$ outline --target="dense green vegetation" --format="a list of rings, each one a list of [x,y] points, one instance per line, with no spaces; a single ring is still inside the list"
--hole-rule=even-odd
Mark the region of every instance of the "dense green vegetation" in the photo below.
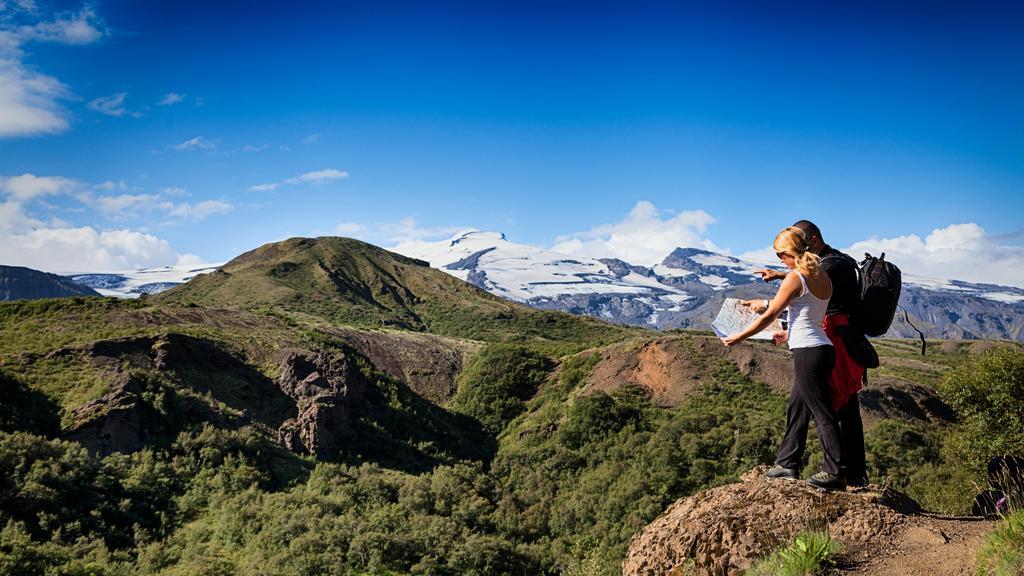
[[[478,354],[460,376],[458,389],[453,400],[453,409],[477,419],[495,437],[513,419],[524,411],[526,400],[533,397],[551,369],[551,360],[524,347],[499,344],[486,347]]]
[[[553,372],[550,358],[522,345],[495,344],[485,347],[465,369],[450,412],[426,402],[364,361],[358,367],[373,384],[347,461],[321,464],[287,452],[256,429],[220,430],[207,425],[185,426],[167,446],[151,446],[131,455],[94,456],[76,444],[54,439],[54,402],[5,374],[0,380],[12,400],[0,409],[0,477],[5,478],[0,505],[0,564],[28,574],[562,574],[616,574],[630,537],[678,497],[731,481],[755,465],[771,461],[781,435],[785,398],[742,376],[732,363],[708,358],[703,392],[673,410],[651,405],[642,389],[627,386],[610,393],[579,393],[601,353],[593,351],[563,357]],[[885,419],[867,431],[868,457],[873,478],[906,490],[933,510],[960,511],[967,506],[964,488],[973,472],[947,463],[947,431],[921,423]],[[344,344],[321,334],[315,344],[328,349]]]

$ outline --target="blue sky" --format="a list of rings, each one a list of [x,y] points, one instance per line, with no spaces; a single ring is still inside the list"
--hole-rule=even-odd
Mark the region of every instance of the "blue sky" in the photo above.
[[[691,245],[762,257],[777,230],[799,218],[813,218],[836,246],[895,252],[910,273],[1024,285],[1024,110],[1019,104],[1024,82],[1024,13],[1012,3],[859,3],[841,7],[833,3],[443,2],[398,3],[168,2],[60,2],[0,0],[0,236],[0,261],[55,270],[170,264],[182,255],[219,262],[266,242],[297,235],[350,234],[385,246],[441,238],[467,227],[504,232],[513,242],[650,261],[651,247]]]

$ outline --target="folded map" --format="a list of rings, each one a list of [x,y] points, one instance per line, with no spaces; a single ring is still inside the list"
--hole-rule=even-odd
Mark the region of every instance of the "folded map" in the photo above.
[[[759,315],[741,304],[742,300],[728,297],[723,303],[721,310],[711,326],[716,335],[723,337],[740,332],[747,328]],[[776,318],[768,327],[749,338],[764,340],[770,340],[775,332],[784,330],[781,321]]]

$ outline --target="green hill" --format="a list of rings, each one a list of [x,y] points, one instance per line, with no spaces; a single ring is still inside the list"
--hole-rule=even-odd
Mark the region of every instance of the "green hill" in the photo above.
[[[239,256],[214,273],[200,276],[181,286],[158,295],[156,301],[174,304],[264,310],[287,314],[301,322],[338,324],[365,328],[390,327],[485,341],[605,343],[644,331],[607,324],[588,317],[538,310],[497,297],[438,270],[433,269],[425,262],[406,257],[357,240],[335,237],[295,238],[263,246]]]

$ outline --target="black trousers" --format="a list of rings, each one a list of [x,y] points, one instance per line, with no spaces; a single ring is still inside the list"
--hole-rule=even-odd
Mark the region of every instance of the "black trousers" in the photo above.
[[[857,394],[853,394],[839,411],[837,415],[842,439],[842,453],[844,465],[844,473],[850,480],[867,477],[863,426]]]
[[[824,454],[824,471],[834,475],[840,475],[844,467],[842,438],[837,413],[833,412],[829,379],[835,363],[835,352],[831,344],[808,348],[797,348],[793,350],[795,378],[787,406],[787,422],[786,431],[776,459],[776,464],[789,468],[800,469],[806,445],[806,439],[809,422],[813,417]]]

